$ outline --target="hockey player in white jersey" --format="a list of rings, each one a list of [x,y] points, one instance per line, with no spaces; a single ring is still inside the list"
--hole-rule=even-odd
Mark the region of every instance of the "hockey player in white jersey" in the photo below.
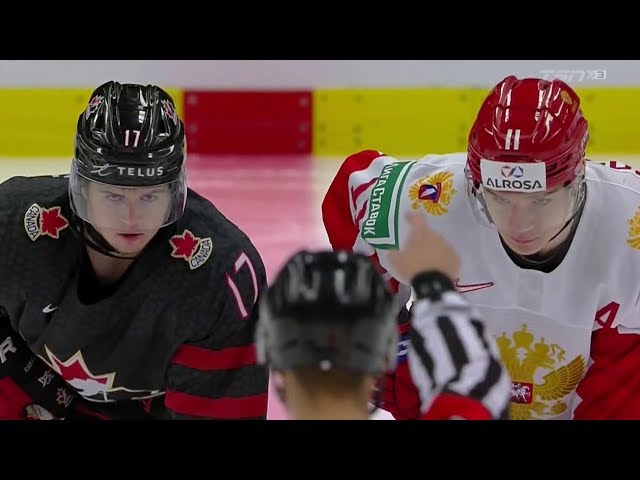
[[[428,155],[416,161],[403,162],[378,151],[362,151],[347,158],[329,188],[322,205],[323,221],[334,250],[347,248],[373,256],[399,296],[409,301],[407,282],[388,262],[388,252],[402,248],[407,235],[406,212],[419,211],[460,253],[463,265],[455,286],[479,308],[499,346],[501,357],[512,378],[511,419],[640,419],[640,172],[615,162],[599,165],[584,158],[589,135],[577,93],[563,81],[507,77],[495,86],[482,104],[469,135],[467,152],[442,155]],[[399,419],[418,418],[420,403],[404,357],[406,341],[401,341],[397,368],[384,378],[382,407]],[[399,332],[404,335],[408,329],[406,312],[399,312]]]

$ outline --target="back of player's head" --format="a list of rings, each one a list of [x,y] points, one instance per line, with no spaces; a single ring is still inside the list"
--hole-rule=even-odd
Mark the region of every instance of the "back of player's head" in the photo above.
[[[588,125],[580,107],[580,98],[572,88],[560,79],[546,80],[535,78],[518,79],[514,76],[507,76],[494,87],[482,103],[468,138],[468,172],[476,183],[482,183],[485,176],[495,174],[499,177],[527,179],[528,174],[526,164],[543,164],[546,169],[546,189],[569,184],[579,175],[579,167],[584,159],[588,135]],[[503,168],[493,168],[495,162],[523,165],[521,167]]]
[[[300,251],[290,258],[277,275],[260,303],[260,318],[256,334],[258,359],[260,363],[268,363],[272,369],[278,371],[315,368],[321,371],[339,370],[358,374],[379,375],[395,366],[397,346],[397,332],[392,295],[372,262],[365,256],[348,252]]]
[[[125,84],[109,81],[95,89],[84,111],[79,115],[75,139],[74,166],[81,176],[104,183],[126,186],[145,186],[165,184],[179,178],[185,163],[186,141],[184,126],[177,113],[174,101],[166,91],[156,85]]]

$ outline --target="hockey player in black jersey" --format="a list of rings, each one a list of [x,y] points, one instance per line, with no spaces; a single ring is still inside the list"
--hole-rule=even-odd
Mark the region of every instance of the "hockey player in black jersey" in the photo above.
[[[195,419],[266,419],[267,407],[268,370],[255,362],[254,335],[258,300],[266,284],[265,266],[251,240],[206,199],[187,187],[185,168],[186,144],[184,126],[169,95],[156,86],[107,82],[96,89],[78,120],[71,174],[58,177],[14,177],[0,184],[0,233],[4,247],[0,254],[0,306],[6,313],[0,317],[26,345],[50,370],[74,388],[77,408],[64,410],[66,419],[84,413],[104,418]],[[17,395],[2,394],[3,384],[14,390],[27,383],[24,379],[0,380],[0,411],[17,411],[6,404]],[[0,369],[0,376],[29,375],[25,368]],[[19,394],[37,406],[49,403],[34,397],[33,390]],[[5,348],[2,358],[8,361],[15,352]]]

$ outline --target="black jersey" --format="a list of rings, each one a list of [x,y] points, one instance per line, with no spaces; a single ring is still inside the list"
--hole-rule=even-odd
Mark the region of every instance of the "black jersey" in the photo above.
[[[254,338],[258,299],[266,285],[266,273],[261,257],[248,237],[203,197],[189,189],[185,214],[178,222],[162,229],[118,283],[107,290],[99,288],[83,244],[73,230],[68,194],[68,179],[63,177],[14,177],[0,185],[0,233],[4,249],[0,251],[0,307],[6,309],[13,329],[21,334],[31,350],[74,387],[89,408],[109,418],[136,416],[162,418],[265,419],[267,410],[268,370],[256,364]]]

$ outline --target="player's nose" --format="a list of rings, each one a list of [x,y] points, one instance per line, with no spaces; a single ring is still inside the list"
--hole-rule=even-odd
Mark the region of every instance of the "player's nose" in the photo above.
[[[508,226],[510,231],[516,233],[531,230],[535,225],[534,219],[532,217],[531,212],[528,208],[515,204],[511,204],[508,216]]]
[[[139,216],[138,209],[132,204],[127,204],[126,213],[121,220],[126,227],[130,229],[135,229],[139,223]]]

